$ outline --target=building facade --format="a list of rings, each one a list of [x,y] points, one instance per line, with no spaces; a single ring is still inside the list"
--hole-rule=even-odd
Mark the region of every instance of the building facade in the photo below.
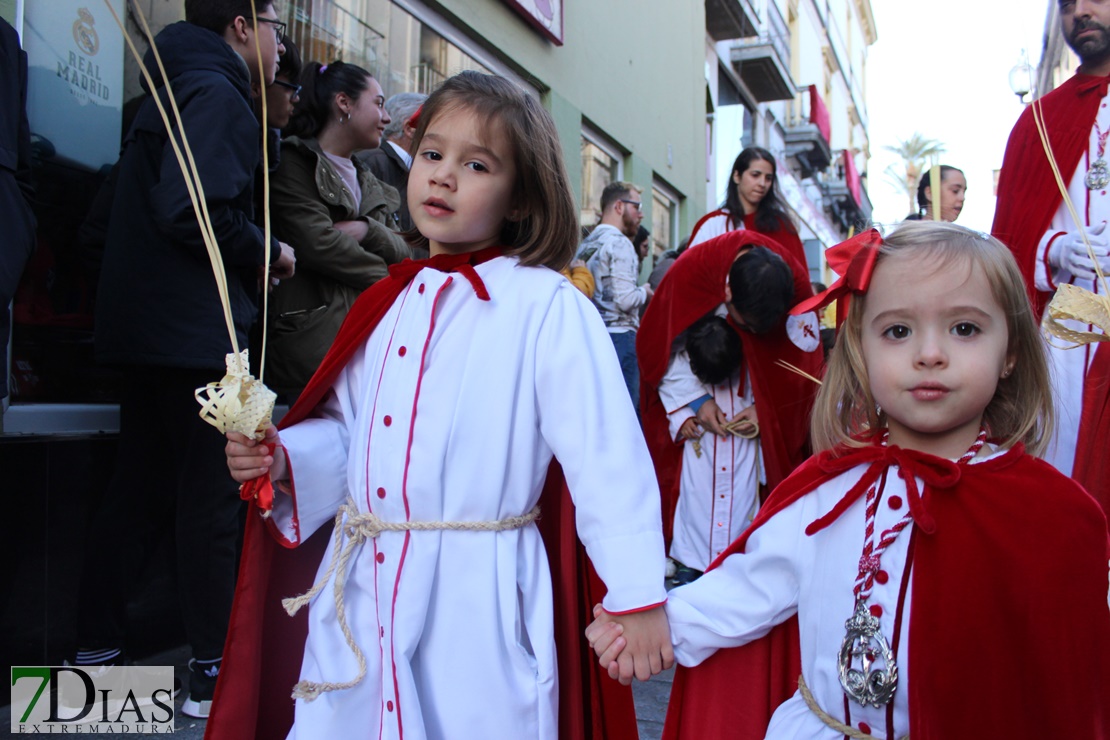
[[[1050,0],[1047,5],[1042,47],[1034,78],[1034,88],[1032,92],[1034,98],[1044,95],[1074,75],[1080,63],[1079,58],[1065,42],[1061,29],[1058,1]]]
[[[779,187],[804,241],[813,279],[822,279],[822,250],[870,225],[871,205],[867,193],[866,173],[870,152],[866,98],[866,66],[868,49],[878,38],[870,0],[706,0],[707,170],[707,198],[712,206],[722,203],[732,164],[741,149],[755,144],[776,155]]]

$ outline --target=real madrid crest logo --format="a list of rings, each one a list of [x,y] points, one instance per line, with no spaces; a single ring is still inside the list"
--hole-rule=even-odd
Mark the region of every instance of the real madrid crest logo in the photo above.
[[[87,8],[80,8],[78,12],[78,19],[74,21],[72,31],[74,40],[78,47],[86,54],[90,56],[96,55],[99,48],[99,40],[97,32],[94,28],[95,20]]]

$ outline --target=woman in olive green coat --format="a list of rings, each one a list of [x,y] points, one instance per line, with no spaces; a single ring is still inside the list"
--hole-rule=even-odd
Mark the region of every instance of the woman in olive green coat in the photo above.
[[[292,397],[299,394],[336,336],[343,319],[360,293],[387,274],[388,266],[410,256],[410,248],[394,229],[401,198],[395,189],[378,181],[371,171],[352,157],[356,151],[377,147],[389,118],[380,84],[361,67],[340,62],[323,65],[311,62],[303,72],[301,98],[282,144],[280,164],[272,179],[270,200],[273,234],[297,250],[298,274],[275,287],[271,299],[266,384]]]

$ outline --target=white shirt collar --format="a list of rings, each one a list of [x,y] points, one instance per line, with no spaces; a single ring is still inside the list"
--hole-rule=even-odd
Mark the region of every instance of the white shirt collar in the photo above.
[[[387,140],[387,143],[397,152],[404,162],[407,170],[412,168],[413,158],[411,154],[402,147],[396,144],[395,142]]]

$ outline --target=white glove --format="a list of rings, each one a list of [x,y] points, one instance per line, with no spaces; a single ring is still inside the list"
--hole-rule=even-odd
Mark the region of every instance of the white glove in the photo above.
[[[1071,232],[1057,238],[1049,250],[1047,257],[1049,264],[1078,278],[1095,279],[1096,273],[1086,245],[1078,232]],[[1110,233],[1105,233],[1107,224],[1103,222],[1087,230],[1088,241],[1104,275],[1110,276]]]

